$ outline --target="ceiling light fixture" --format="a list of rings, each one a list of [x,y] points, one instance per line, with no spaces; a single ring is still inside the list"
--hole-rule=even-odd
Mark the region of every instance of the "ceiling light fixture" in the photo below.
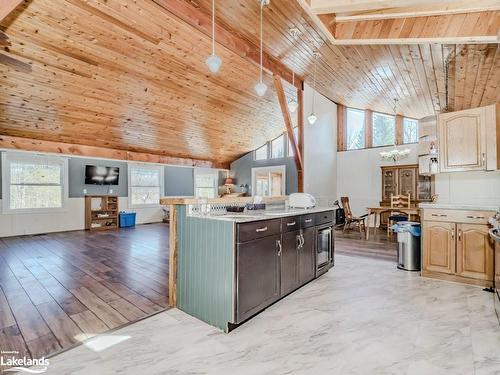
[[[290,112],[293,113],[297,110],[298,106],[298,104],[294,97],[291,99],[290,99],[288,103],[288,107]],[[292,71],[292,84],[295,88],[294,79],[294,71]]]
[[[395,163],[400,160],[405,158],[408,157],[411,152],[411,150],[407,148],[408,149],[401,149],[403,150],[398,149],[395,141],[394,145],[394,149],[390,151],[384,151],[380,152],[380,156],[382,160],[391,160]],[[394,115],[397,116],[397,105],[398,99],[394,97],[394,105],[393,107]]]
[[[207,58],[205,62],[209,69],[212,73],[217,73],[219,70],[222,63],[222,60],[215,53],[215,0],[212,0],[212,54]]]
[[[263,75],[263,7],[270,4],[270,0],[258,0],[260,5],[260,77],[259,81],[255,86],[255,90],[258,96],[264,96],[267,90],[267,85],[262,81]]]
[[[317,120],[317,117],[314,112],[315,103],[316,83],[316,71],[317,61],[320,56],[319,52],[314,52],[313,56],[314,58],[314,64],[313,85],[312,106],[311,114],[308,117],[308,121],[310,125],[314,125]]]

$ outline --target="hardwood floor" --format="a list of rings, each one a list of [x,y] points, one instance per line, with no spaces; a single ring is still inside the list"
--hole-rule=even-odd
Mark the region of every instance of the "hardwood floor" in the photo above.
[[[0,350],[19,351],[18,357],[26,356],[36,358],[70,347],[91,336],[143,318],[168,307],[168,227],[163,224],[151,224],[113,231],[93,232],[80,231],[31,236],[0,238]]]
[[[357,230],[346,231],[344,234],[341,230],[335,230],[335,253],[353,256],[361,256],[393,261],[397,261],[397,243],[395,235],[390,238],[388,238],[384,230],[379,230],[374,237],[370,231],[370,239],[366,240],[364,236],[361,236]]]

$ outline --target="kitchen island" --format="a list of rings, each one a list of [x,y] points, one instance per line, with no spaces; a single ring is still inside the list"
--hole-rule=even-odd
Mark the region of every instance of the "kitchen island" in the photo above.
[[[251,202],[251,198],[241,198],[236,201],[219,199],[205,201],[188,199],[184,200],[162,199],[162,204],[171,204],[171,270],[170,280],[174,282],[172,304],[185,312],[227,332],[280,299],[327,271],[333,266],[333,238],[334,212],[332,208],[284,209],[285,197],[268,199],[266,210],[246,211],[242,213],[227,212],[227,206],[243,205],[247,202]]]

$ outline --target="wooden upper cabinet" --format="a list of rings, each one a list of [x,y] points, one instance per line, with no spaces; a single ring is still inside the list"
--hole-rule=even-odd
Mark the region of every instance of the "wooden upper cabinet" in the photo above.
[[[492,281],[493,277],[494,252],[493,245],[488,233],[488,226],[476,224],[457,224],[457,274],[464,277]]]
[[[410,194],[410,199],[413,200],[416,198],[417,180],[416,182],[417,174],[417,169],[414,167],[407,168],[400,168],[398,171],[398,195],[406,195]]]
[[[439,158],[440,172],[466,171],[481,170],[492,170],[497,169],[498,150],[497,145],[498,129],[499,125],[495,115],[497,106],[491,106],[471,109],[462,111],[440,114],[438,118]]]
[[[433,222],[429,221],[424,223],[423,235],[424,257],[423,261],[425,270],[450,274],[455,274],[455,224],[446,222]]]

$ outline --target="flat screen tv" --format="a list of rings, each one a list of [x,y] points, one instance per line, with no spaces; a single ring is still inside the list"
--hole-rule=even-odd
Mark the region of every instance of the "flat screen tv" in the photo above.
[[[98,166],[86,165],[85,174],[85,184],[98,185],[118,185],[119,181],[119,167],[108,167]]]

